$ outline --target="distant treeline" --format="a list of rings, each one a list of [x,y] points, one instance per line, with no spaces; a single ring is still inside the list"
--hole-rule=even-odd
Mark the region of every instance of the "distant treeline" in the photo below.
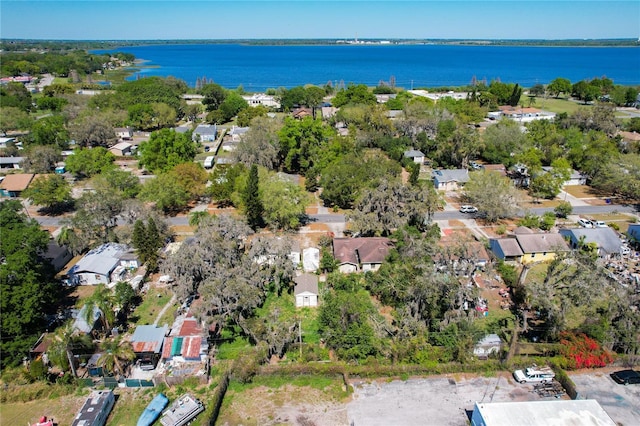
[[[333,45],[355,43],[355,39],[339,39],[217,39],[213,40],[195,39],[173,40],[37,40],[16,39],[0,41],[0,50],[5,51],[41,50],[52,51],[65,51],[79,49],[87,50],[96,49],[107,49],[116,47],[167,44],[236,44],[259,45]],[[545,40],[537,39],[525,40],[519,39],[513,40],[435,39],[359,39],[357,43],[376,44],[385,40],[385,44],[420,44],[506,46],[544,46],[587,47],[623,47],[640,46],[639,39],[579,39]]]

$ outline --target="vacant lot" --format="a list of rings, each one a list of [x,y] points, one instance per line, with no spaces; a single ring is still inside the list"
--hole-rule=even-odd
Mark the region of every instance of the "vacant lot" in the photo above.
[[[638,425],[640,417],[640,385],[619,385],[610,378],[609,373],[617,370],[615,369],[604,369],[601,371],[597,371],[586,373],[577,373],[570,376],[574,382],[580,398],[589,399],[595,399],[618,425],[625,426]]]

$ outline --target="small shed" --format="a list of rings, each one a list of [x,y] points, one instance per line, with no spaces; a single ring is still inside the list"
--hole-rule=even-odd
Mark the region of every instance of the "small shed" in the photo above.
[[[125,142],[120,142],[110,148],[109,151],[116,156],[122,157],[123,156],[128,156],[132,154],[133,145],[129,143]]]
[[[294,293],[296,301],[296,307],[318,307],[318,276],[313,274],[303,274],[298,276],[294,279],[295,285]]]
[[[481,340],[475,345],[473,351],[474,355],[481,359],[486,359],[492,354],[498,354],[500,351],[502,342],[500,338],[497,334],[488,334]]]
[[[403,155],[404,155],[405,158],[410,158],[415,163],[420,164],[424,163],[425,159],[425,154],[418,150],[416,150],[412,149],[412,150],[405,151]]]

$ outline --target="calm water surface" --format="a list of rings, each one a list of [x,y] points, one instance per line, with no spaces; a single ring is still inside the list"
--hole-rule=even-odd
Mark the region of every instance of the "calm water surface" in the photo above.
[[[173,76],[183,80],[193,87],[198,78],[206,77],[227,88],[234,88],[242,84],[247,91],[262,91],[268,88],[291,87],[307,84],[323,85],[330,81],[334,83],[362,83],[373,86],[394,76],[397,85],[406,88],[467,85],[475,75],[478,80],[512,82],[528,87],[538,83],[546,84],[557,77],[567,78],[574,83],[581,80],[605,76],[612,79],[615,84],[630,85],[640,84],[640,47],[540,47],[421,45],[356,45],[306,46],[257,46],[234,44],[191,44],[187,45],[157,45],[125,47],[116,50],[134,54],[136,58],[146,60],[145,64],[154,68],[143,68],[134,78],[145,76]]]

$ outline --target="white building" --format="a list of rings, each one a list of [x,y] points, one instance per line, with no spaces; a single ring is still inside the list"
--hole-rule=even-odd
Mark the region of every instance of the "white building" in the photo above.
[[[476,403],[474,409],[471,420],[471,426],[545,426],[554,425],[615,426],[616,424],[605,411],[596,400],[551,400],[549,401],[503,402],[489,403]]]
[[[106,243],[90,251],[68,271],[69,281],[77,285],[94,285],[103,284],[108,285],[122,280],[128,269],[137,268],[139,265],[137,260],[131,251],[127,246],[113,243]]]
[[[296,307],[314,307],[318,306],[318,275],[306,273],[295,277],[294,282],[296,283],[294,291]]]
[[[273,96],[262,93],[258,93],[248,96],[243,96],[243,98],[251,107],[255,107],[259,105],[262,105],[266,107],[271,108],[279,109],[281,106],[279,101]]]

